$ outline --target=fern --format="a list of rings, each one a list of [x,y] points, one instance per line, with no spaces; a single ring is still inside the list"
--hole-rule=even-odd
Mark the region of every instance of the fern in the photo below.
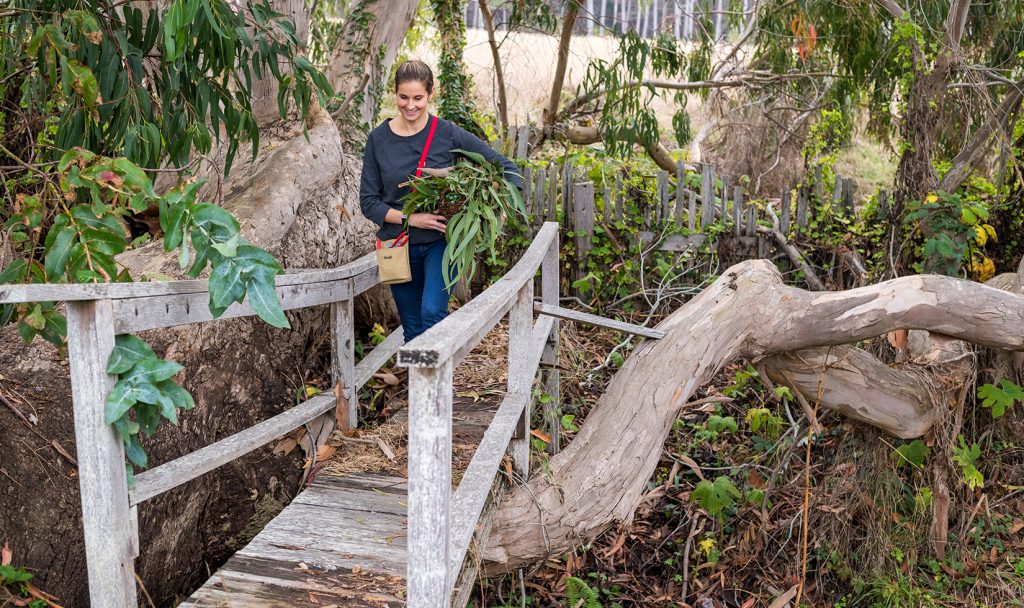
[[[567,604],[568,608],[603,608],[599,600],[598,593],[592,589],[582,580],[575,577],[571,576],[566,579],[566,586]]]

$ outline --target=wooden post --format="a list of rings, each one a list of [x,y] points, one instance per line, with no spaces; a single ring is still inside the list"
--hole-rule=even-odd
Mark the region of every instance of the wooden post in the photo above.
[[[819,165],[815,167],[815,193],[814,207],[820,208],[824,205],[823,182],[821,166]]]
[[[808,195],[806,186],[800,186],[798,190],[796,219],[798,228],[803,229],[807,228]]]
[[[411,608],[440,608],[450,604],[449,552],[451,482],[453,365],[450,359],[442,362],[436,367],[409,367],[409,425],[408,464],[409,482],[407,554],[407,605]]]
[[[783,235],[787,235],[789,230],[792,203],[791,198],[791,190],[787,188],[783,188],[780,198],[780,230]]]
[[[576,253],[576,281],[586,276],[586,261],[592,246],[592,237],[594,221],[594,185],[591,181],[573,185],[573,225],[572,229],[575,235]]]
[[[535,184],[533,192],[533,203],[532,232],[534,235],[547,216],[547,169],[541,168],[536,172],[535,179]]]
[[[563,216],[563,227],[571,230],[575,230],[574,226],[571,222],[575,220],[572,217],[574,204],[572,204],[574,168],[572,162],[567,160],[564,164],[561,179],[561,205]]]
[[[720,216],[723,222],[729,217],[728,213],[729,189],[729,179],[726,175],[721,178],[721,185],[720,208],[721,212]]]
[[[681,225],[682,221],[684,205],[685,179],[685,169],[683,161],[678,161],[676,168],[676,186],[675,209],[674,216],[676,225]]]
[[[844,179],[844,206],[847,217],[854,217],[856,212],[855,207],[855,196],[856,186],[852,179]]]
[[[515,153],[515,158],[520,160],[528,158],[528,149],[530,129],[529,125],[523,125],[518,128],[518,134],[517,145]]]
[[[515,302],[509,312],[507,393],[530,395],[532,387],[534,371],[527,363],[533,324],[533,280],[529,280],[518,292]],[[530,441],[530,427],[532,399],[528,398],[515,430],[509,447],[515,471],[525,483],[529,473]]]
[[[668,199],[669,176],[667,171],[662,170],[657,173],[656,182],[656,191],[658,203],[657,218],[658,222],[664,222],[669,218]]]
[[[551,398],[543,405],[544,417],[548,434],[551,440],[548,451],[553,454],[560,450],[560,371],[558,365],[558,350],[560,338],[559,320],[555,318],[541,358],[543,392]],[[559,270],[560,266],[559,255],[560,250],[559,237],[557,233],[545,255],[541,268],[541,299],[544,304],[557,306],[559,302]]]
[[[749,206],[747,214],[746,236],[751,237],[756,235],[757,208],[753,206]]]
[[[741,234],[743,199],[743,191],[742,186],[738,185],[734,187],[734,196],[732,212],[734,224],[734,236],[738,238]]]
[[[104,422],[105,401],[116,380],[106,373],[107,362],[114,347],[114,324],[111,300],[71,301],[66,304],[68,355],[71,378],[83,527],[91,606],[117,608],[133,608],[137,606],[134,560],[138,553],[138,539],[129,504],[123,442],[112,426]]]
[[[355,361],[354,316],[353,298],[331,303],[332,355],[332,380],[335,387],[341,386],[341,393],[347,401],[347,429],[352,429],[358,427],[358,403],[355,382]],[[325,416],[334,416],[336,412],[327,412]]]
[[[692,190],[689,192],[688,209],[688,215],[687,224],[688,230],[691,235],[696,232],[695,217],[696,219],[696,194]]]
[[[701,225],[702,233],[704,228],[713,223],[715,206],[714,195],[714,176],[712,164],[702,164],[702,171],[701,198]]]
[[[547,174],[548,181],[547,212],[546,221],[550,221],[555,222],[559,221],[557,212],[558,196],[559,173],[557,167],[554,163],[549,163]]]

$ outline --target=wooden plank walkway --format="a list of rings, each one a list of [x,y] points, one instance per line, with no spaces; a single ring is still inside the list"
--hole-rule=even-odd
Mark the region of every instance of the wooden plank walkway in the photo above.
[[[246,546],[235,554],[179,608],[283,608],[306,607],[327,608],[354,607],[395,608],[405,605],[407,501],[408,480],[404,477],[371,473],[331,474],[329,466]],[[496,391],[481,398],[456,397],[453,406],[453,464],[457,472],[467,465],[503,396]],[[403,408],[393,418],[392,423],[404,424],[407,412]]]

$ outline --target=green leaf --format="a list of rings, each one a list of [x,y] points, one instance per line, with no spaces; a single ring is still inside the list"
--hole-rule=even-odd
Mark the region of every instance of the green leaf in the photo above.
[[[239,244],[240,234],[237,233],[226,241],[218,243],[211,243],[211,246],[225,257],[236,257],[237,249]]]
[[[148,463],[148,459],[142,447],[137,435],[131,435],[128,440],[124,442],[125,446],[125,454],[128,460],[133,464],[140,467],[145,468]]]
[[[127,382],[122,381],[118,381],[108,396],[105,402],[104,418],[106,424],[111,424],[125,415],[136,402],[132,389]]]
[[[0,273],[0,284],[9,283],[15,283],[21,281],[24,277],[28,268],[27,262],[23,259],[18,258],[10,262]]]
[[[100,101],[99,88],[96,78],[91,70],[80,62],[74,59],[68,59],[65,64],[67,71],[65,77],[66,85],[80,97],[88,108],[95,114],[97,105]]]
[[[226,258],[219,261],[214,267],[209,280],[210,300],[211,312],[216,308],[222,310],[232,303],[242,301],[246,292],[245,282],[242,274],[240,265],[235,263],[233,258]]]
[[[1024,390],[1018,385],[1006,379],[1002,379],[999,388],[991,384],[986,384],[978,387],[977,392],[978,398],[983,399],[981,405],[986,408],[991,408],[992,417],[995,418],[1001,417],[1011,407],[1018,401],[1024,401]]]
[[[121,374],[127,372],[139,361],[156,358],[154,351],[148,344],[136,336],[127,334],[122,334],[115,337],[115,347],[111,353],[106,370],[108,374]]]
[[[273,326],[281,328],[290,328],[289,323],[281,307],[273,282],[253,279],[248,281],[247,288],[250,306],[263,320]]]
[[[910,464],[919,469],[922,469],[931,451],[921,440],[917,439],[909,443],[897,447],[894,453],[897,457],[897,466]]]
[[[185,389],[172,380],[166,380],[157,383],[157,387],[168,397],[171,399],[177,408],[187,410],[192,409],[196,406],[192,395]]]
[[[691,501],[697,502],[708,514],[721,520],[724,512],[733,507],[743,496],[728,476],[720,476],[713,482],[702,479],[691,494]]]
[[[148,358],[136,362],[127,375],[123,375],[121,379],[126,381],[133,385],[140,385],[150,383],[154,383],[171,378],[183,369],[183,366],[175,362],[156,358]]]
[[[51,245],[46,248],[46,255],[44,265],[47,278],[51,281],[55,281],[64,274],[77,235],[77,231],[74,226],[66,226],[57,233]]]

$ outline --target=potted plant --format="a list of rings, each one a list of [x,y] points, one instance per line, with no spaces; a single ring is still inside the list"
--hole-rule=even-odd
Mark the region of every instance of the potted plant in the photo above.
[[[519,190],[505,179],[503,167],[488,161],[480,154],[456,149],[458,158],[453,167],[439,170],[424,170],[426,175],[413,179],[411,192],[404,199],[403,212],[407,215],[414,213],[433,213],[447,218],[446,238],[447,242],[443,258],[443,270],[446,287],[450,289],[462,276],[472,276],[476,268],[478,255],[487,252],[494,261],[496,242],[502,231],[505,218],[517,214],[526,219],[525,205]]]

